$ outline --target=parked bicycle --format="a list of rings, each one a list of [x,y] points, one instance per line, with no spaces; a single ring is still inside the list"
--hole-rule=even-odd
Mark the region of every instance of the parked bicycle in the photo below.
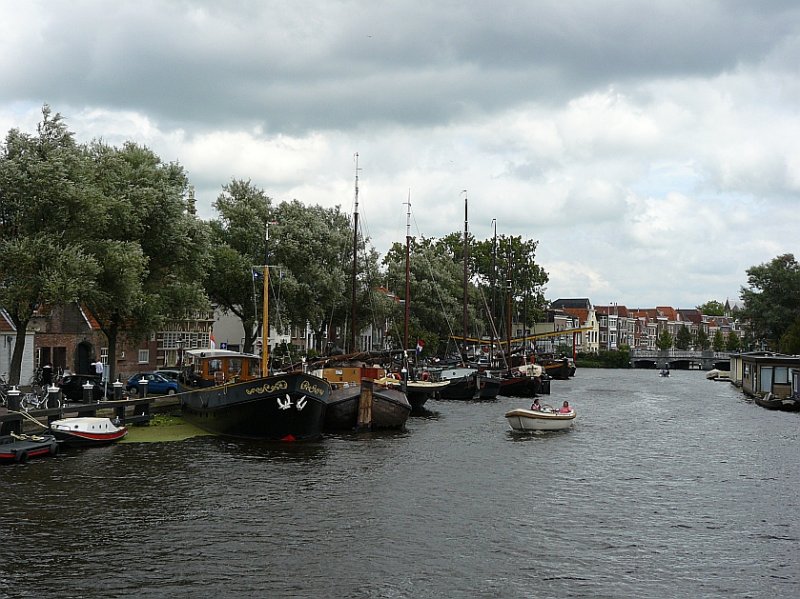
[[[25,393],[21,396],[20,405],[21,409],[27,412],[31,410],[44,409],[49,408],[48,403],[49,395],[46,389],[42,389]],[[54,408],[61,408],[61,400],[60,395],[55,397],[55,403]]]

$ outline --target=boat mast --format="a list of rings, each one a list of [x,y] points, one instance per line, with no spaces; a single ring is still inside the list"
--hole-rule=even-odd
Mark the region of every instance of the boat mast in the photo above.
[[[493,358],[493,349],[495,338],[494,334],[495,330],[494,323],[496,312],[495,299],[496,301],[496,291],[495,287],[496,283],[496,262],[497,238],[496,227],[497,223],[496,219],[492,219],[492,223],[494,232],[493,236],[492,257],[491,286],[492,292],[492,296],[490,322],[490,329],[489,364],[490,368],[494,367]]]
[[[403,349],[405,354],[409,347],[409,331],[410,309],[410,222],[410,189],[409,191],[407,205],[406,243],[405,268],[405,291],[404,328]]]
[[[358,239],[358,215],[359,205],[358,194],[359,190],[358,185],[358,173],[359,169],[358,164],[358,153],[355,153],[355,191],[354,214],[353,256],[352,267],[352,292],[350,350],[350,352],[356,352],[356,305],[357,261]]]
[[[263,284],[262,329],[262,359],[261,368],[262,376],[268,376],[269,347],[268,343],[269,339],[269,315],[268,311],[269,305],[269,248],[268,244],[269,240],[269,227],[270,223],[268,219],[265,223],[265,257],[263,271]]]
[[[465,195],[464,214],[464,232],[463,255],[463,328],[462,365],[466,365],[467,351],[467,343],[468,315],[467,307],[468,295],[467,287],[468,283],[468,205],[467,190],[462,190]]]

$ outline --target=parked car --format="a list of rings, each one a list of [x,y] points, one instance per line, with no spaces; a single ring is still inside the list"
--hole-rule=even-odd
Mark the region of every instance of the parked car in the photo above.
[[[176,382],[179,378],[181,371],[176,369],[160,369],[155,371],[156,374],[159,374],[170,380],[175,380]]]
[[[126,390],[132,394],[141,394],[140,381],[143,379],[147,380],[148,387],[147,390],[148,395],[171,395],[178,392],[178,383],[165,377],[161,374],[154,372],[141,372],[133,375],[129,378],[126,384]]]
[[[113,398],[113,388],[109,382],[106,389],[100,376],[92,374],[64,374],[57,382],[65,399],[69,401],[76,402],[83,401],[83,385],[89,382],[93,384],[92,393],[92,401],[101,401],[104,397],[109,399]]]

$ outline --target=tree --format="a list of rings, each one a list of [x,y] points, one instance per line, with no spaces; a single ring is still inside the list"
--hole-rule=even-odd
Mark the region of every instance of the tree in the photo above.
[[[410,322],[409,327],[411,339],[420,338],[425,340],[426,352],[436,353],[441,340],[461,334],[463,310],[463,273],[462,262],[456,255],[457,250],[434,238],[413,239],[410,244]],[[387,287],[401,299],[405,301],[405,244],[395,243],[383,258],[386,274]],[[401,339],[400,326],[405,316],[399,310],[395,312],[396,334]],[[475,308],[468,310],[469,323],[475,323]]]
[[[696,307],[699,312],[704,315],[721,316],[725,314],[725,305],[716,300],[710,300],[703,304]]]
[[[263,301],[263,273],[260,267],[270,262],[266,252],[275,248],[275,229],[270,233],[274,240],[268,250],[266,237],[274,212],[271,198],[247,181],[234,179],[224,187],[213,205],[219,216],[209,222],[211,235],[209,268],[205,281],[205,288],[210,299],[225,311],[233,313],[241,320],[244,330],[243,351],[253,353],[253,347],[261,326],[259,315]]]
[[[726,343],[726,349],[730,352],[738,352],[740,348],[740,340],[738,336],[735,331],[731,331],[728,336]]]
[[[753,334],[757,338],[766,340],[771,347],[777,347],[780,340],[800,315],[800,266],[792,254],[785,254],[774,258],[771,262],[752,267],[747,270],[748,286],[741,288],[741,298],[744,302],[743,317],[749,321]]]
[[[790,328],[784,333],[780,340],[779,352],[794,355],[800,354],[800,316],[794,322]]]
[[[151,150],[129,142],[118,148],[95,141],[88,150],[93,163],[91,183],[96,194],[96,204],[102,207],[100,234],[92,233],[98,240],[85,243],[100,266],[95,292],[88,297],[87,303],[109,342],[109,377],[113,377],[118,340],[121,332],[132,338],[141,338],[163,327],[168,320],[185,319],[197,311],[207,309],[209,304],[201,283],[207,266],[207,228],[191,215],[185,196],[189,184],[183,169],[178,163],[164,163]]]
[[[688,350],[691,344],[692,340],[692,336],[690,331],[685,324],[682,324],[676,335],[675,344],[675,348],[682,350]]]
[[[717,329],[714,336],[712,346],[715,352],[721,352],[725,350],[726,345],[724,336],[721,330]]]
[[[696,333],[695,340],[695,345],[697,349],[703,350],[707,350],[710,346],[710,341],[709,337],[707,333],[703,328],[699,328]]]
[[[673,345],[673,337],[667,329],[663,329],[659,335],[657,340],[656,345],[659,350],[666,350],[670,349]]]
[[[88,163],[82,149],[76,145],[60,114],[53,114],[46,104],[35,136],[11,129],[0,151],[0,306],[5,308],[16,328],[16,339],[9,372],[9,382],[18,385],[26,338],[27,328],[34,311],[41,305],[78,301],[92,290],[93,280],[99,269],[96,260],[87,254],[81,242],[98,210],[86,188]]]

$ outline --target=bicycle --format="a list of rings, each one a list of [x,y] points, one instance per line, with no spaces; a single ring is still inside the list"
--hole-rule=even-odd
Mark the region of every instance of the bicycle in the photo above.
[[[39,393],[35,390],[24,394],[21,398],[20,403],[20,407],[23,411],[28,412],[33,409],[44,409],[48,408],[49,394],[46,389],[42,389]],[[55,408],[60,408],[62,404],[60,396],[55,397]]]

